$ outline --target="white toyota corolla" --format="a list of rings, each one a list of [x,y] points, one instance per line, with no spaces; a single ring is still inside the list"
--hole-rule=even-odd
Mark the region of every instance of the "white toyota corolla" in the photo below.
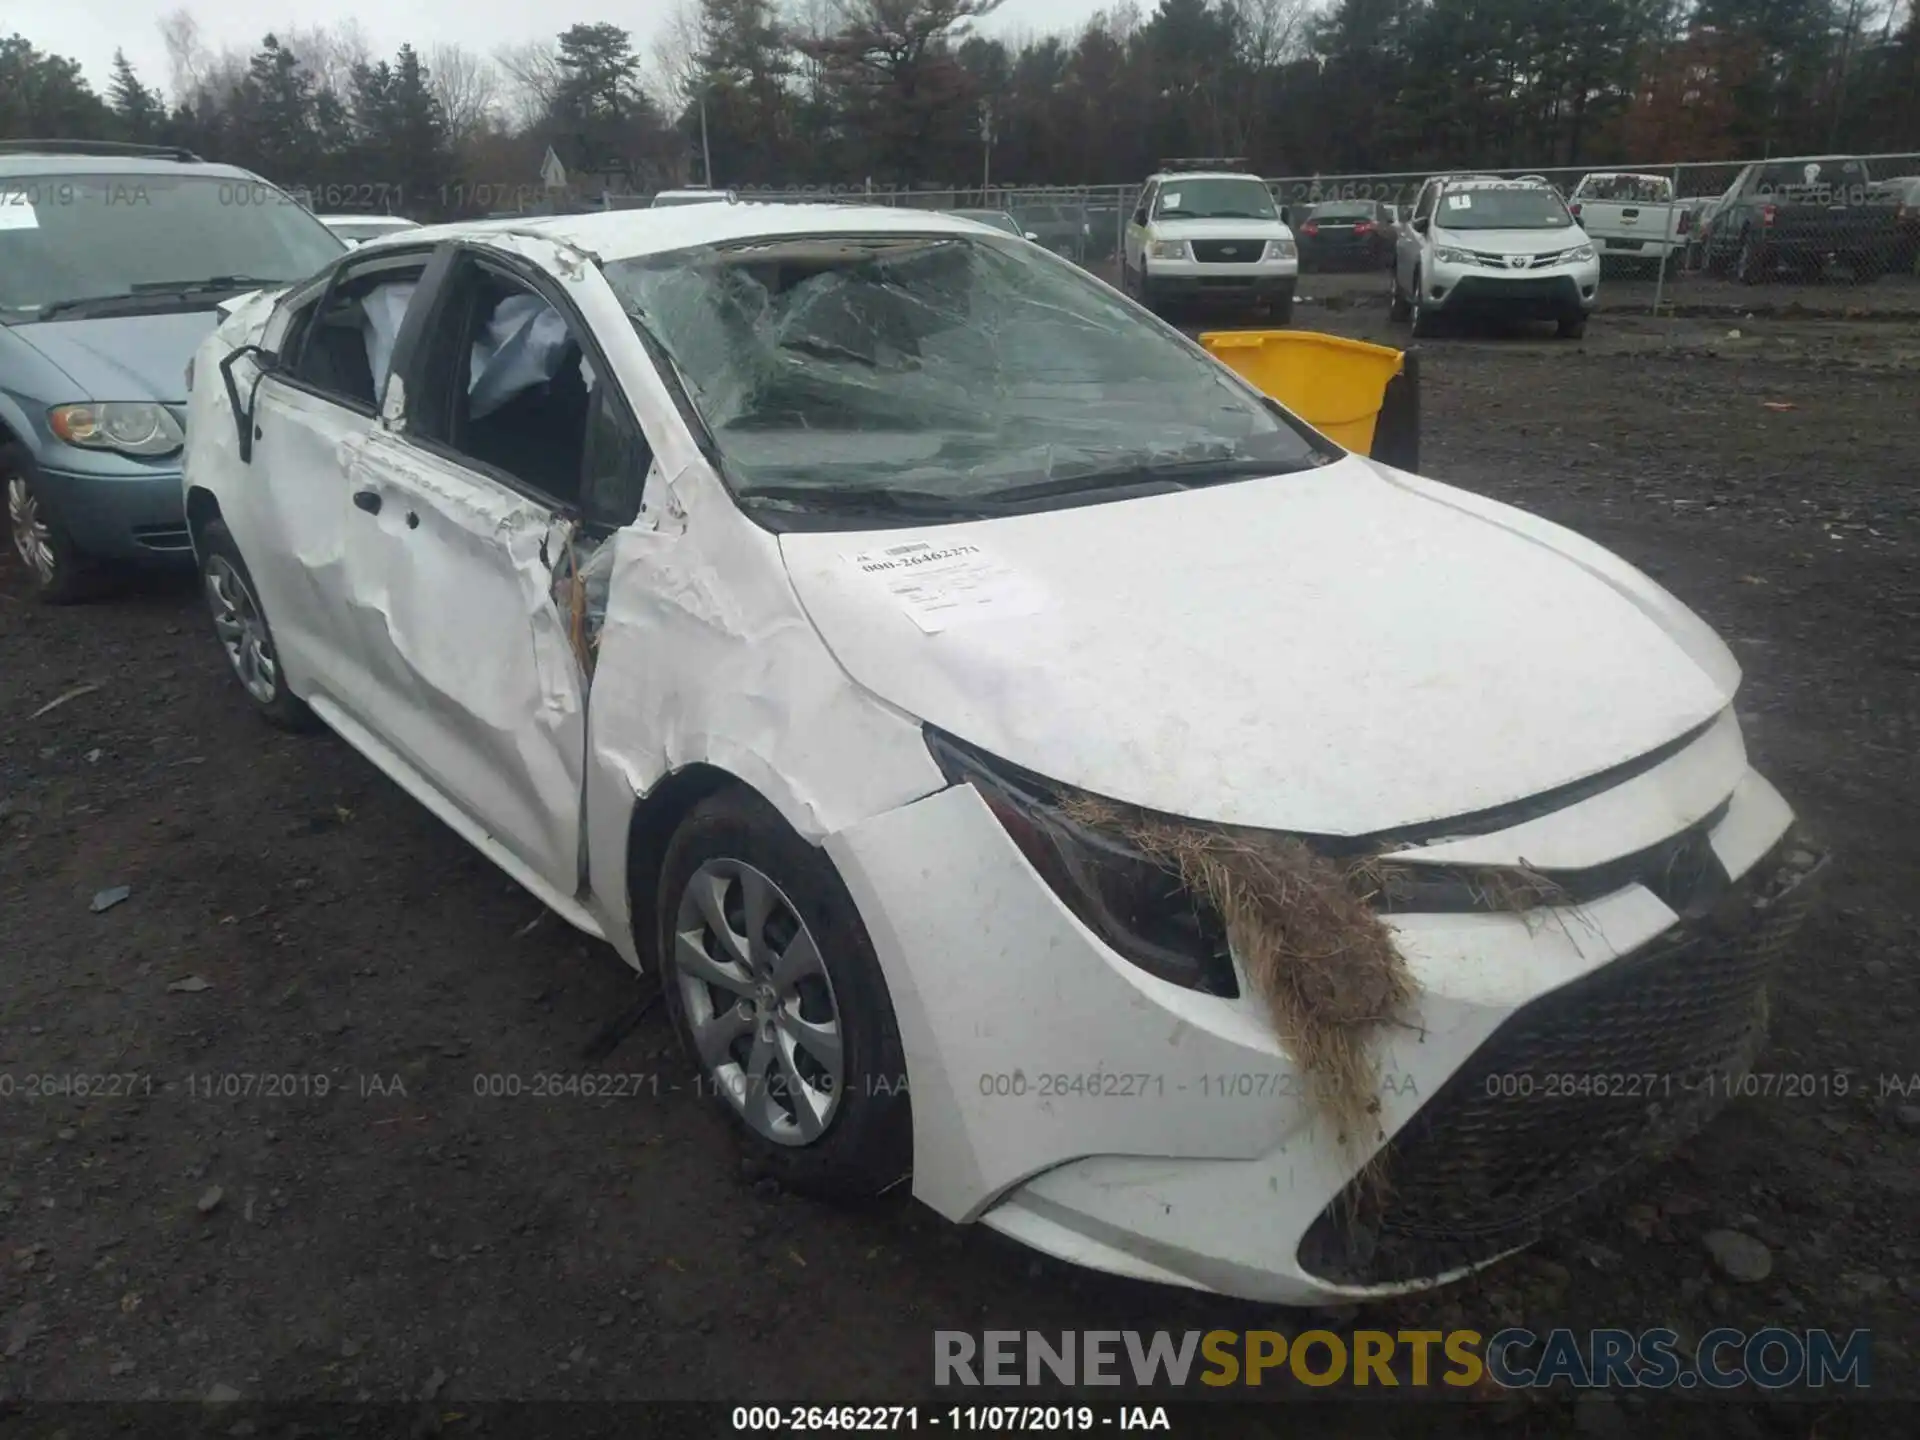
[[[928,212],[739,204],[428,228],[370,241],[295,289],[243,299],[194,360],[186,500],[215,630],[248,697],[279,724],[325,723],[568,921],[659,976],[672,1018],[744,1143],[795,1186],[854,1196],[902,1183],[934,1210],[1094,1268],[1282,1303],[1389,1292],[1439,1282],[1510,1252],[1705,1119],[1762,1040],[1767,974],[1794,931],[1821,860],[1743,751],[1731,653],[1666,591],[1589,542],[1526,514],[1339,450],[1118,292],[1015,236]]]

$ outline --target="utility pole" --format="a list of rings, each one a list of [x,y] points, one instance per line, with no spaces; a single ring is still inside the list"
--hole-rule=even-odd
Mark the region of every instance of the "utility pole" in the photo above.
[[[992,114],[991,100],[983,99],[979,108],[981,131],[983,141],[982,206],[989,205],[989,198],[991,150],[993,141]]]
[[[708,189],[713,188],[713,176],[708,138],[706,85],[703,81],[699,100],[704,183]]]

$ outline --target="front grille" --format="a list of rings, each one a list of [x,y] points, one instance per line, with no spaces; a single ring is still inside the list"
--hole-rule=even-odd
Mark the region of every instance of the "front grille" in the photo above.
[[[1485,1042],[1387,1145],[1378,1183],[1357,1180],[1317,1218],[1298,1250],[1302,1268],[1334,1283],[1373,1286],[1431,1278],[1488,1260],[1536,1240],[1549,1223],[1604,1195],[1610,1181],[1689,1136],[1723,1105],[1765,1040],[1765,983],[1811,906],[1816,861],[1791,838],[1706,917],[1682,922],[1650,945],[1520,1009]]]
[[[1515,257],[1506,254],[1487,252],[1472,252],[1474,261],[1479,265],[1502,270],[1512,270],[1516,273],[1551,265],[1558,259],[1559,252],[1520,257],[1526,262],[1522,265],[1514,266],[1510,263]]]
[[[1243,264],[1258,261],[1266,248],[1266,240],[1195,240],[1189,241],[1196,263],[1228,263]]]

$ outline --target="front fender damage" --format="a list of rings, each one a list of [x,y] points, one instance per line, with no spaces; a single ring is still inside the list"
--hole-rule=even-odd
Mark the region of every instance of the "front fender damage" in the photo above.
[[[592,888],[629,963],[639,966],[629,897],[628,828],[634,805],[670,776],[694,764],[714,767],[756,790],[810,843],[945,786],[915,722],[853,682],[833,658],[799,605],[772,538],[741,515],[702,463],[669,476],[656,466],[640,519],[605,542],[605,612],[597,633],[589,714],[587,821]]]

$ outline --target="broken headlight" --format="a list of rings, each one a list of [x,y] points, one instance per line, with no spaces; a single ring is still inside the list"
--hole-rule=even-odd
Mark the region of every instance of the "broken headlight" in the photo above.
[[[1146,856],[1120,835],[1073,821],[1060,807],[1075,792],[1000,762],[930,727],[925,732],[933,758],[951,783],[972,785],[1029,862],[1075,916],[1121,956],[1160,979],[1209,994],[1232,997],[1239,991],[1224,925],[1217,913],[1167,868]]]

